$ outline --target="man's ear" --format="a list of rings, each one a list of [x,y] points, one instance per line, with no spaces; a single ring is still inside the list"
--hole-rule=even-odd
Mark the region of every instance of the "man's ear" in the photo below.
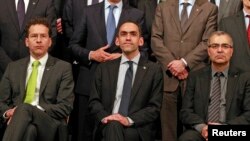
[[[139,46],[143,46],[144,44],[144,42],[143,37],[140,37],[139,40]]]
[[[119,40],[118,37],[116,37],[115,42],[116,46],[120,46]]]
[[[27,36],[25,39],[25,44],[27,48],[29,46],[29,42]]]

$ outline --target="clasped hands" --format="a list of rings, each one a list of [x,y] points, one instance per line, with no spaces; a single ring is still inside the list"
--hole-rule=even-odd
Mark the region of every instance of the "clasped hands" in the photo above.
[[[174,60],[170,62],[167,66],[168,70],[170,71],[172,75],[176,77],[180,80],[183,80],[187,78],[188,76],[188,72],[183,61],[181,60]]]
[[[93,51],[90,52],[90,59],[93,60],[97,61],[98,62],[104,62],[108,61],[113,60],[120,57],[122,55],[119,53],[109,53],[105,51],[105,50],[109,48],[109,45],[105,45],[107,46],[102,47],[97,50]]]
[[[8,126],[10,122],[12,118],[12,117],[14,114],[16,107],[15,107],[11,109],[10,109],[5,112],[5,116],[8,120],[7,124]]]
[[[101,122],[104,124],[106,124],[112,121],[117,121],[124,126],[130,126],[130,124],[128,118],[121,115],[117,113],[115,114],[113,114],[108,116],[104,118],[103,118]]]

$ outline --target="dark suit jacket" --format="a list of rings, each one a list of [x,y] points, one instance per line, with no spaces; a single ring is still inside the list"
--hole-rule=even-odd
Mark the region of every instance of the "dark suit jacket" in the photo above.
[[[157,0],[139,0],[138,3],[138,9],[144,12],[145,16],[145,21],[147,29],[148,32],[151,33],[151,29],[153,21],[155,16],[155,12],[157,5]]]
[[[80,16],[84,15],[79,13],[83,13],[85,11],[83,10],[87,5],[87,0],[66,0],[66,2],[63,11],[63,17],[64,33],[68,40],[72,37],[75,27],[76,29],[77,22],[78,22],[83,18]]]
[[[159,114],[161,104],[162,96],[163,80],[161,68],[157,65],[141,57],[139,61],[138,66],[133,85],[129,108],[128,112],[128,116],[134,121],[134,128],[137,129],[139,134],[143,141],[152,141],[155,130],[154,124]],[[103,118],[107,116],[112,114],[113,106],[116,94],[116,89],[119,69],[120,63],[120,58],[115,60],[108,62],[100,64],[96,70],[94,84],[90,96],[90,101],[89,106],[92,114],[94,114],[97,128]]]
[[[220,0],[220,3],[218,15],[218,24],[220,23],[221,19],[226,17],[234,15],[238,12],[242,10],[243,6],[242,8],[242,0]]]
[[[180,114],[180,118],[183,124],[189,126],[189,127],[195,124],[207,123],[207,120],[210,90],[211,74],[211,67],[207,67],[202,69],[191,74],[188,80],[186,93],[184,95],[182,108]],[[250,73],[241,73],[237,71],[232,72],[229,71],[227,83],[226,102],[226,124],[249,124],[250,122],[250,83]]]
[[[184,58],[186,61],[190,70],[192,71],[199,68],[204,66],[207,55],[207,42],[209,35],[217,29],[217,7],[206,0],[199,0],[195,1],[188,20],[184,30],[182,32],[179,17],[179,1],[168,0],[170,1],[163,2],[159,4],[156,9],[155,19],[152,28],[152,32],[151,45],[153,52],[158,60],[161,64],[164,71],[168,71],[167,65],[172,61],[177,59]],[[164,74],[164,90],[169,92],[173,92],[177,89],[179,82],[177,78]]]
[[[107,45],[106,32],[105,22],[104,9],[104,2],[98,4],[89,6],[85,8],[83,13],[82,20],[76,28],[75,32],[74,32],[69,44],[69,48],[71,48],[74,58],[79,61],[81,65],[76,86],[76,93],[84,95],[89,95],[90,89],[89,85],[93,79],[94,73],[96,68],[99,63],[94,61],[89,62],[89,52],[99,49],[99,48]],[[118,27],[123,21],[130,20],[135,21],[139,23],[144,24],[143,16],[142,12],[134,8],[129,7],[124,4],[120,18],[118,23]],[[113,42],[108,50],[109,53],[120,52],[120,48],[115,45],[114,39]]]
[[[49,56],[44,72],[40,88],[39,105],[45,109],[46,113],[55,119],[60,120],[65,120],[70,113],[73,107],[73,98],[74,100],[73,89],[74,85],[72,76],[71,65],[63,61],[57,59],[53,57]],[[29,61],[29,57],[27,57],[14,62],[12,62],[9,64],[3,77],[0,86],[0,115],[3,115],[4,112],[9,109],[19,105],[19,104],[23,103],[25,97],[26,77],[27,69]]]
[[[9,62],[22,58],[29,55],[28,49],[25,45],[24,42],[25,38],[24,31],[25,27],[29,20],[35,17],[47,17],[50,22],[51,22],[53,30],[53,37],[57,36],[56,35],[56,16],[55,9],[53,5],[52,0],[31,0],[29,1],[29,5],[27,10],[22,28],[20,30],[16,9],[15,0],[0,0],[0,79],[4,72]]]
[[[249,66],[250,58],[250,50],[248,42],[247,33],[246,29],[244,16],[243,11],[241,11],[236,14],[237,15],[232,16],[222,19],[218,29],[226,32],[230,34],[233,40],[233,44],[234,52],[232,57],[231,60],[230,68],[233,69],[239,69],[245,71],[250,71],[250,64]]]

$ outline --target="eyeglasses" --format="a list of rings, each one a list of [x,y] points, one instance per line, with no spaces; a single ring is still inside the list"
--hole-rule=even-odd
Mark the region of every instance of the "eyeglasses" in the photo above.
[[[227,49],[232,48],[232,46],[226,43],[219,44],[215,43],[208,45],[208,47],[214,49],[218,49],[220,47],[223,49]]]

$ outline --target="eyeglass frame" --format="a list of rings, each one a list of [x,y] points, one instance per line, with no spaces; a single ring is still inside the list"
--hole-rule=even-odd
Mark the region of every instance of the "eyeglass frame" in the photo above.
[[[209,44],[208,47],[214,49],[218,49],[220,46],[222,49],[226,49],[233,48],[232,45],[225,43],[220,44],[216,43],[211,43],[213,44]]]

